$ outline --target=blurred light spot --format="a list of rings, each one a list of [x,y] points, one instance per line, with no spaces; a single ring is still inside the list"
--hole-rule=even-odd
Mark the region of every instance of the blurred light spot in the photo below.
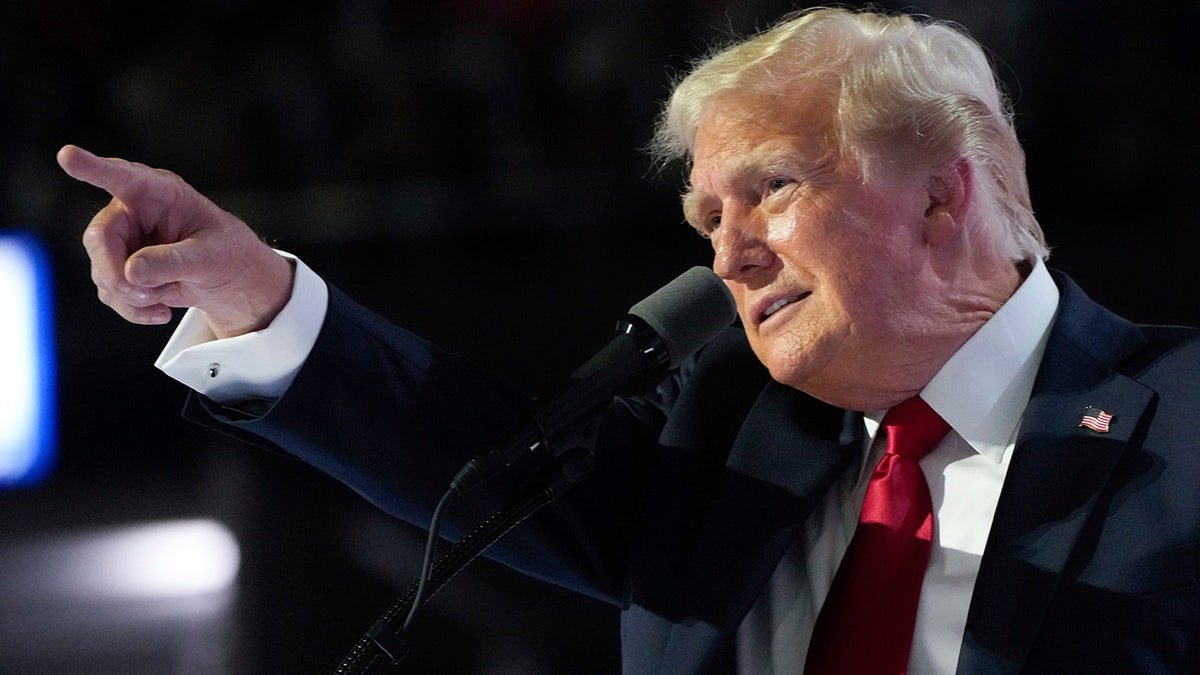
[[[6,595],[27,595],[47,601],[54,597],[87,601],[163,600],[188,598],[232,591],[240,564],[240,548],[234,536],[225,526],[213,520],[197,519],[121,526],[70,534],[59,534],[0,551],[0,565],[8,579],[0,584]]]
[[[165,598],[206,594],[228,589],[235,580],[240,562],[240,550],[232,534],[221,524],[206,519],[134,526],[115,531],[98,538],[92,545],[92,553],[96,559],[97,581],[102,584],[94,590],[116,596]]]
[[[48,257],[39,241],[30,234],[0,233],[0,486],[32,483],[43,477],[49,468],[54,446],[54,356],[51,315],[52,303]]]

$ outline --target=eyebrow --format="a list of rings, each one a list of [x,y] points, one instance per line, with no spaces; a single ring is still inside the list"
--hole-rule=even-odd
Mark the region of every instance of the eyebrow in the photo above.
[[[744,182],[749,178],[782,174],[800,174],[806,171],[803,167],[804,162],[798,160],[794,152],[783,151],[777,147],[762,151],[752,152],[739,158],[728,173],[728,183],[736,185]],[[700,211],[702,198],[690,183],[681,196],[685,220],[703,234]]]

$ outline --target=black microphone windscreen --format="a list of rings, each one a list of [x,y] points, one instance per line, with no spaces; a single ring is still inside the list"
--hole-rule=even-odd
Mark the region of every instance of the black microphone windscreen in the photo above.
[[[645,322],[664,341],[670,356],[669,367],[674,368],[731,324],[736,316],[736,307],[731,294],[722,280],[710,269],[696,265],[652,294],[631,307],[629,313]]]

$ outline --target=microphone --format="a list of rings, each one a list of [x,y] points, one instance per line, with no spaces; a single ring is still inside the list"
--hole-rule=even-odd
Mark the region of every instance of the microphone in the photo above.
[[[591,469],[592,453],[585,443],[593,424],[622,386],[640,375],[657,373],[678,366],[731,323],[737,314],[731,294],[714,272],[702,267],[694,267],[632,307],[617,326],[617,334],[607,345],[574,372],[563,392],[531,416],[531,421],[501,443],[469,460],[455,475],[432,514],[422,567],[410,601],[404,598],[370,629],[346,660],[356,662],[376,646],[395,665],[408,650],[404,638],[414,618],[427,599],[428,585],[434,574],[434,554],[443,513],[452,500],[490,478],[521,457],[534,452],[548,455],[552,467],[537,490],[490,517],[458,543],[442,560],[453,569],[438,582],[438,587],[510,528],[555,499]],[[397,633],[392,624],[407,603],[408,613]]]
[[[675,368],[732,323],[736,316],[736,308],[729,290],[712,270],[698,266],[690,269],[630,308],[627,314],[617,325],[617,334],[609,343],[575,371],[564,391],[532,415],[532,421],[495,447],[477,456],[465,465],[450,483],[450,490],[461,495],[528,453],[543,452],[555,457],[570,449],[573,437],[607,406],[621,386],[637,377]]]

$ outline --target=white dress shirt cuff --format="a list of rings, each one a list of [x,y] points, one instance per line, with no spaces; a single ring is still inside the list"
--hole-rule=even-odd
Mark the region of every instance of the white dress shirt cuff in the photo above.
[[[324,281],[302,262],[290,254],[278,252],[295,263],[295,273],[291,298],[267,328],[230,338],[216,339],[201,311],[194,308],[188,310],[155,363],[157,367],[171,377],[220,404],[228,405],[248,400],[274,400],[281,396],[294,379],[310,352],[323,323],[328,304],[328,289]]]

